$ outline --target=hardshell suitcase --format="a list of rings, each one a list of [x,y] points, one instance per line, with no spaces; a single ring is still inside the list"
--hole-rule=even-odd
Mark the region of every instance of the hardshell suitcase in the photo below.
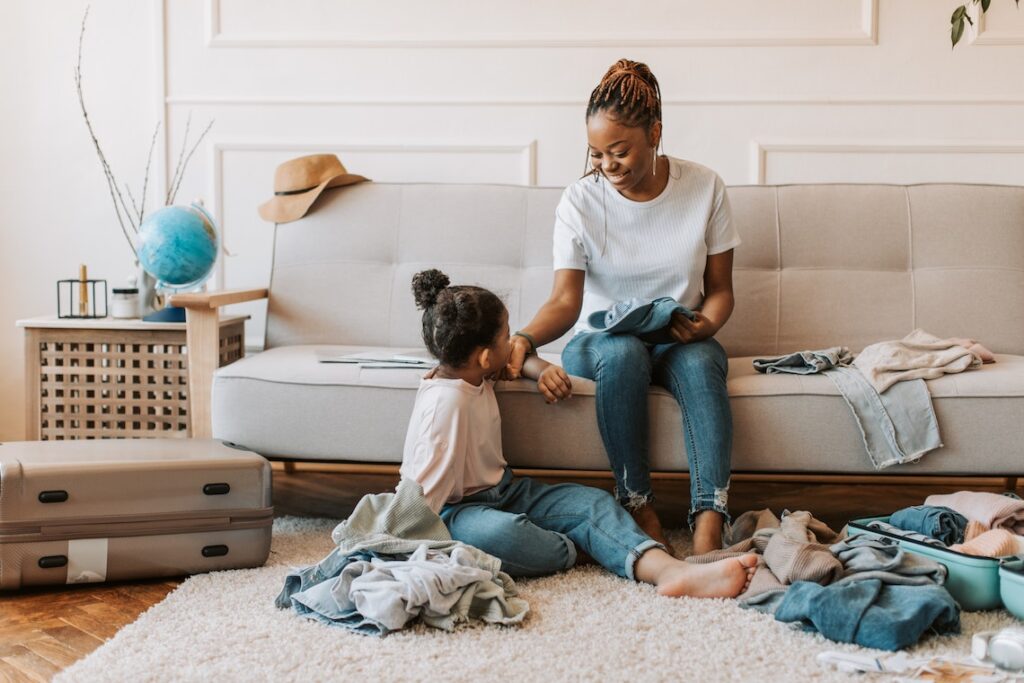
[[[262,456],[215,440],[181,439],[141,439],[20,442],[0,443],[0,589],[15,589],[25,586],[84,583],[179,575],[263,565],[269,554],[273,516],[270,465]]]
[[[997,609],[1003,606],[1000,585],[1000,564],[1008,558],[992,558],[975,556],[929,545],[916,540],[901,537],[867,526],[874,521],[888,522],[890,516],[880,516],[852,520],[848,525],[849,535],[866,534],[875,538],[882,538],[899,545],[908,551],[946,565],[948,572],[945,587],[964,611],[975,611]]]

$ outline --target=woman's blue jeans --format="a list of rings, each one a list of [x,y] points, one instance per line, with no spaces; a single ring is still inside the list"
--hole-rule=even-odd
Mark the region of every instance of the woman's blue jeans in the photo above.
[[[714,510],[728,517],[728,494],[733,428],[726,383],[728,363],[725,351],[714,338],[688,344],[675,343],[652,346],[629,334],[583,333],[576,335],[562,352],[562,363],[567,373],[595,380],[597,420],[610,465],[616,481],[616,496],[622,505],[632,510],[653,501],[648,460],[649,429],[648,412],[648,390],[652,382],[670,391],[680,407],[683,432],[691,478],[691,504],[688,521],[692,529],[695,515],[704,510]]]
[[[513,478],[511,469],[506,469],[502,479],[497,485],[465,497],[460,502],[443,506],[440,515],[454,539],[475,547],[501,559],[503,570],[515,577],[542,576],[570,568],[576,563],[578,546],[606,569],[622,577],[635,580],[634,565],[642,554],[653,547],[665,548],[644,533],[607,491],[577,484],[547,484],[528,478]]]

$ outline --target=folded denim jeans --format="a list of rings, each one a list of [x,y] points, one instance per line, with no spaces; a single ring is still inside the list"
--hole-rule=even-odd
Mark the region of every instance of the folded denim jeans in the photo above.
[[[921,505],[905,508],[894,513],[890,516],[889,523],[898,528],[923,534],[940,541],[947,546],[963,542],[967,523],[967,518],[947,507]]]
[[[756,370],[768,374],[784,373],[789,374],[816,374],[835,367],[850,365],[853,360],[853,356],[847,347],[837,347],[818,350],[807,350],[775,357],[753,359],[753,365]]]

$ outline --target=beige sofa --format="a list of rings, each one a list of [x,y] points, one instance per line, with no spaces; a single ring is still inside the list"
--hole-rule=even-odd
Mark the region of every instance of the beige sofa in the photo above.
[[[734,471],[765,473],[873,473],[852,413],[830,381],[822,376],[763,376],[752,371],[752,357],[838,345],[858,350],[875,341],[900,338],[918,326],[940,336],[973,336],[997,353],[997,364],[928,382],[945,446],[914,464],[888,469],[887,473],[1013,476],[1024,472],[1024,187],[933,184],[929,185],[810,185],[730,187],[729,195],[742,242],[735,259],[736,309],[719,338],[730,355],[729,389],[735,419]],[[414,370],[377,370],[317,362],[317,351],[420,348],[419,319],[410,291],[411,275],[427,267],[440,267],[457,283],[476,283],[495,290],[507,302],[513,328],[528,321],[547,296],[551,282],[551,233],[559,189],[492,185],[366,184],[327,192],[306,218],[276,227],[265,350],[218,370],[207,388],[214,366],[195,353],[193,390],[201,414],[208,395],[213,436],[242,444],[269,457],[368,463],[398,463],[420,373]],[[513,465],[527,468],[606,469],[607,463],[596,425],[593,382],[576,378],[573,400],[547,406],[529,380],[498,385],[506,456]],[[650,389],[651,465],[654,470],[687,471],[680,413],[666,390]],[[206,334],[220,304],[264,294],[258,291],[195,296],[182,301],[190,306],[190,349]],[[541,349],[556,361],[566,338]]]

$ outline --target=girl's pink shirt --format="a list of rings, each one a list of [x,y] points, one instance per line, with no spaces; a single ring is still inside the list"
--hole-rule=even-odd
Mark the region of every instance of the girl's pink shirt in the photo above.
[[[493,486],[500,482],[507,464],[503,456],[501,442],[501,421],[492,381],[485,380],[479,387],[459,379],[435,378],[421,381],[406,436],[400,476],[419,482],[428,503],[436,513],[447,503],[456,503],[465,496]]]

